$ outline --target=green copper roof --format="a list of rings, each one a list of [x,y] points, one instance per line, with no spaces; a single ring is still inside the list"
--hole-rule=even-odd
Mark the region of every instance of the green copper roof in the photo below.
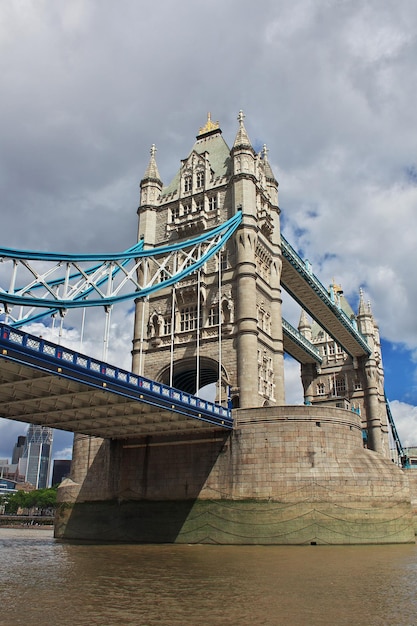
[[[205,153],[209,161],[213,174],[214,178],[222,177],[229,174],[230,158],[230,150],[223,138],[220,130],[210,134],[199,136],[196,141],[187,158],[194,152],[200,155]],[[162,192],[162,196],[166,196],[178,190],[180,178],[180,169],[169,185],[163,188]]]

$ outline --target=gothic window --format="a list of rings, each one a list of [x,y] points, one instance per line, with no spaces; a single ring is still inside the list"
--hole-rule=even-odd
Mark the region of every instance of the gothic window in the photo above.
[[[344,395],[346,391],[346,386],[345,377],[343,376],[337,376],[334,383],[335,385],[335,395],[338,396]]]
[[[208,200],[209,200],[209,210],[212,211],[216,210],[217,208],[217,197],[215,196],[210,196]]]
[[[325,386],[323,382],[319,382],[317,385],[317,395],[325,395]]]
[[[322,355],[325,356],[327,355],[327,346],[328,345],[324,344],[321,349],[322,349]]]
[[[200,212],[204,210],[204,200],[202,199],[200,199],[196,201],[196,209],[199,213]]]
[[[163,331],[164,335],[170,335],[172,331],[172,320],[171,316],[165,316],[163,322]]]
[[[180,214],[179,207],[180,206],[176,206],[171,208],[171,220],[172,222],[179,218],[179,212]]]
[[[334,355],[335,353],[335,345],[332,341],[332,343],[329,343],[328,349],[329,355]]]
[[[192,190],[192,176],[190,175],[188,175],[184,177],[184,191],[187,192],[191,192]]]
[[[180,328],[181,332],[195,330],[197,327],[197,322],[198,318],[197,313],[197,306],[188,306],[182,308],[180,312]]]
[[[208,318],[208,325],[210,326],[214,326],[219,324],[219,308],[217,304],[210,308]]]
[[[183,211],[184,215],[190,215],[192,212],[192,207],[191,203],[187,203],[183,205]]]
[[[354,382],[354,388],[355,390],[359,390],[362,389],[362,385],[360,380],[357,377]]]
[[[196,177],[196,182],[197,188],[200,188],[204,186],[204,182],[205,178],[204,173],[203,171],[198,171]]]
[[[258,355],[258,389],[260,394],[265,396],[269,398],[273,398],[274,389],[273,378],[273,374],[272,359],[264,354],[259,361],[259,352]]]

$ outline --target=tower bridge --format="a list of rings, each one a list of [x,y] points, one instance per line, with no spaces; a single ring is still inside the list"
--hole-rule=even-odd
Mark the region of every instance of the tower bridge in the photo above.
[[[390,459],[383,368],[378,327],[361,293],[358,311],[354,313],[336,284],[327,290],[281,234],[278,183],[272,171],[266,147],[258,154],[254,151],[240,111],[236,136],[231,149],[224,140],[219,124],[209,117],[172,181],[165,187],[159,175],[154,146],[140,188],[138,244],[119,254],[73,256],[1,249],[2,278],[9,269],[8,287],[0,287],[3,318],[0,325],[0,414],[11,418],[75,431],[72,477],[61,485],[55,532],[57,537],[130,541],[245,543],[377,543],[414,541],[414,534],[408,478]],[[105,345],[109,340],[111,307],[130,300],[135,303],[131,372],[92,358],[25,332],[24,327],[49,312],[55,315],[80,307],[102,307],[106,313]],[[286,406],[284,386],[284,352],[299,360],[305,406]],[[282,287],[302,306],[298,330],[282,319]],[[216,389],[213,401],[202,400],[200,388],[210,384]]]

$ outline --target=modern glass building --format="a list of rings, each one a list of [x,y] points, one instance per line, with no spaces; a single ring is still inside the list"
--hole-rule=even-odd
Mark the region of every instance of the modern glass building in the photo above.
[[[22,458],[25,474],[25,481],[30,483],[37,489],[48,487],[48,482],[51,459],[53,435],[53,429],[38,425],[30,424],[28,428],[25,447]]]

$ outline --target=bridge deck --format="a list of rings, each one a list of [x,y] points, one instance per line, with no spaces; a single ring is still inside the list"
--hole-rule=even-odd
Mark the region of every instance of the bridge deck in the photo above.
[[[281,282],[284,288],[311,316],[324,329],[341,345],[348,354],[358,357],[368,355],[371,351],[365,339],[353,325],[348,317],[331,299],[328,293],[322,285],[286,240],[282,236],[282,267]]]
[[[317,348],[309,341],[296,329],[284,319],[282,319],[284,351],[300,363],[304,364],[311,363],[321,364],[322,358]]]
[[[155,434],[185,432],[216,428],[231,429],[233,425],[231,410],[88,357],[7,326],[0,323],[0,415],[9,419],[48,426],[69,431],[116,439]]]

